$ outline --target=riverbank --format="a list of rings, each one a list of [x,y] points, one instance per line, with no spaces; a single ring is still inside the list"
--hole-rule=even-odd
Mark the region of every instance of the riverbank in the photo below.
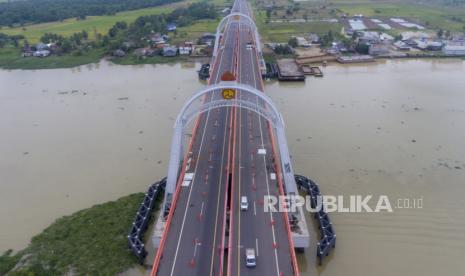
[[[98,49],[90,50],[84,54],[77,56],[73,55],[51,56],[45,58],[35,57],[29,57],[25,58],[20,56],[20,53],[17,49],[11,48],[0,49],[0,68],[10,70],[18,69],[27,70],[50,69],[70,68],[95,63],[99,63],[103,58],[115,64],[122,65],[158,64],[170,64],[180,62],[203,60],[203,57],[197,58],[187,56],[163,57],[164,56],[142,57],[137,57],[134,55],[128,55],[122,58],[106,56],[103,49]]]
[[[64,275],[70,272],[81,275],[114,275],[122,272],[136,265],[138,260],[128,249],[126,236],[129,230],[136,212],[144,196],[144,193],[137,193],[107,203],[96,205],[92,207],[61,218],[57,220],[40,234],[32,238],[31,242],[28,247],[14,254],[10,251],[5,252],[0,258],[0,276],[10,272],[10,275]]]
[[[81,55],[74,55],[70,54],[59,56],[55,55],[43,58],[39,57],[22,57],[20,49],[8,47],[0,49],[0,68],[11,70],[12,69],[34,70],[39,69],[48,69],[69,68],[93,63],[97,63],[103,58],[105,53],[104,49],[92,49]]]

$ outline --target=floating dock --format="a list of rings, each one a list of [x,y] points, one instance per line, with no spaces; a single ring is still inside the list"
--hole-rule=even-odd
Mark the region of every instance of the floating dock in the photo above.
[[[317,77],[323,77],[323,74],[320,68],[317,66],[302,65],[301,68],[302,72],[306,75],[311,75]]]
[[[326,54],[319,54],[321,55],[305,56],[296,58],[296,60],[297,64],[301,65],[313,63],[321,63],[325,62],[334,61],[336,60],[336,57],[332,55]]]
[[[367,55],[355,55],[351,56],[341,56],[337,57],[337,61],[340,63],[345,64],[353,63],[357,63],[374,62],[375,60],[373,56]]]
[[[310,67],[312,71],[314,76],[317,77],[323,77],[323,73],[319,67],[315,66],[314,67]]]
[[[305,80],[305,76],[303,72],[302,72],[294,59],[282,59],[277,61],[277,68],[278,66],[277,76],[279,81],[303,81]]]

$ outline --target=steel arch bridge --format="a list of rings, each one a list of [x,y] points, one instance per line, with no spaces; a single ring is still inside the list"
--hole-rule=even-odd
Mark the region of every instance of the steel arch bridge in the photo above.
[[[240,23],[246,24],[253,29],[254,34],[254,38],[256,43],[257,50],[260,56],[262,55],[262,50],[261,48],[259,36],[258,29],[255,23],[252,18],[251,18],[247,15],[237,12],[233,12],[235,13],[231,13],[223,18],[218,25],[216,31],[215,41],[213,55],[212,60],[212,64],[214,64],[218,50],[220,40],[220,36],[221,36],[223,31],[227,24],[230,19],[237,19],[241,20],[242,19],[246,21]]]
[[[167,215],[170,209],[174,193],[175,193],[181,166],[185,152],[183,143],[184,131],[187,125],[196,117],[201,114],[210,110],[222,107],[234,107],[245,108],[252,111],[265,118],[270,122],[276,135],[278,148],[281,161],[280,163],[286,191],[287,194],[298,194],[297,188],[291,163],[289,151],[285,134],[285,126],[284,121],[276,106],[269,97],[262,92],[248,85],[241,84],[234,81],[232,82],[224,82],[206,87],[191,96],[189,100],[183,106],[175,121],[170,152],[170,158],[168,166],[168,173],[166,185],[164,204],[164,214]],[[232,89],[240,91],[241,95],[249,95],[253,98],[245,97],[230,99],[226,99],[218,97],[207,102],[203,103],[199,106],[194,105],[198,101],[208,93],[220,93],[225,89]],[[254,101],[257,97],[260,101]]]

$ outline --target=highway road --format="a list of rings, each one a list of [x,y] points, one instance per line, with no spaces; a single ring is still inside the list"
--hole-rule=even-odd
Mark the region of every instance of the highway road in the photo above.
[[[239,108],[235,120],[235,138],[234,172],[232,184],[232,203],[230,238],[231,246],[228,257],[228,275],[294,275],[293,271],[290,245],[284,216],[280,213],[264,212],[263,204],[265,195],[279,196],[278,180],[270,175],[276,174],[270,133],[266,119],[245,108]],[[247,47],[248,42],[255,45],[253,31],[249,25],[242,23],[240,27],[239,44],[238,81],[263,91],[264,89],[259,68],[256,47]],[[257,256],[257,267],[248,269],[245,264],[245,248],[254,248]],[[248,4],[245,0],[237,0],[241,13],[251,16]],[[241,196],[246,196],[249,202],[249,208],[246,212],[240,210]],[[239,97],[251,97],[247,99],[263,106],[265,104],[257,98],[249,95],[243,95],[239,93]],[[259,154],[259,149],[265,150],[266,154]]]
[[[225,107],[209,111],[200,115],[193,132],[191,154],[187,157],[192,160],[184,172],[188,174],[193,174],[193,178],[189,185],[180,188],[169,231],[167,236],[159,266],[157,270],[157,275],[220,275],[224,263],[226,218],[226,207],[229,177],[228,167],[231,156],[231,138],[232,108]],[[234,56],[236,47],[238,24],[227,24],[222,43],[224,47],[220,47],[217,60],[214,66],[210,80],[210,84],[220,82],[222,74],[227,71],[233,72],[235,68]],[[208,94],[204,100],[209,101],[222,95],[217,91]]]
[[[185,166],[178,182],[179,188],[175,198],[168,231],[163,235],[164,245],[157,254],[152,275],[222,275],[225,271],[229,275],[293,275],[291,248],[283,213],[264,213],[263,208],[263,196],[268,195],[279,195],[278,181],[270,176],[275,170],[272,143],[267,121],[256,114],[242,108],[224,107],[208,111],[198,116],[185,160],[190,160]],[[244,23],[243,19],[234,18],[227,23],[212,71],[209,84],[221,82],[221,77],[226,71],[233,72],[237,77],[237,81],[254,87],[263,91],[256,50],[247,48],[247,42],[255,43],[250,26]],[[256,248],[257,258],[257,267],[248,269],[245,265],[245,248]],[[249,7],[245,0],[235,0],[232,11],[251,15]],[[243,194],[249,198],[249,210],[240,212],[239,208],[240,198]],[[221,98],[221,91],[215,91],[206,95],[205,102]],[[182,186],[183,180],[186,175],[192,175],[192,181]],[[229,195],[231,198],[230,224],[227,220]],[[248,100],[264,104],[255,97]],[[257,154],[258,149],[264,149],[266,154]],[[237,97],[243,97],[239,90]]]

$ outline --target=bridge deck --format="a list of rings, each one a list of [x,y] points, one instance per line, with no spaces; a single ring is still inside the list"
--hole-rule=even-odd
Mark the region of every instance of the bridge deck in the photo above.
[[[265,119],[242,108],[221,107],[201,114],[198,119],[191,142],[191,161],[185,173],[194,175],[189,185],[180,187],[172,215],[169,230],[166,234],[159,264],[154,266],[157,275],[222,275],[224,269],[228,271],[228,275],[293,275],[291,250],[284,215],[277,213],[264,213],[263,208],[263,196],[268,195],[279,195],[278,182],[270,178],[270,173],[274,172],[273,160],[272,139]],[[254,41],[250,26],[238,20],[231,20],[226,26],[211,75],[210,84],[218,83],[224,72],[228,71],[236,73],[238,82],[248,84],[263,91],[256,49],[247,49],[247,43]],[[257,267],[251,269],[245,268],[245,247],[255,248],[257,255]],[[246,0],[235,0],[233,11],[250,14]],[[232,208],[230,214],[231,224],[227,225],[228,184],[233,185],[231,194]],[[239,212],[240,195],[246,195],[249,199],[249,211]],[[204,100],[208,102],[222,96],[218,91],[207,94]],[[230,244],[229,255],[226,260],[224,246]],[[257,155],[258,148],[267,150],[265,155]],[[231,237],[225,237],[228,228]],[[239,91],[237,96],[242,97]]]
[[[283,214],[279,213],[264,212],[263,204],[265,195],[279,196],[279,192],[277,178],[271,179],[271,173],[276,174],[273,159],[272,141],[266,119],[244,108],[239,108],[236,117],[236,151],[233,182],[233,210],[231,214],[232,221],[230,258],[229,263],[229,275],[293,275],[291,254],[286,227]],[[238,82],[249,85],[263,91],[261,75],[259,68],[257,52],[255,47],[247,47],[248,42],[254,44],[253,32],[248,24],[241,24],[240,28],[239,43]],[[257,267],[248,269],[245,264],[245,248],[254,248],[257,255]],[[246,0],[237,0],[240,12],[251,15]],[[249,211],[240,211],[240,204],[241,196],[247,196],[249,203]],[[256,97],[250,100],[259,104],[265,104]],[[267,154],[259,154],[258,149],[264,149]],[[239,97],[243,96],[239,92]],[[243,97],[253,97],[248,95]]]

